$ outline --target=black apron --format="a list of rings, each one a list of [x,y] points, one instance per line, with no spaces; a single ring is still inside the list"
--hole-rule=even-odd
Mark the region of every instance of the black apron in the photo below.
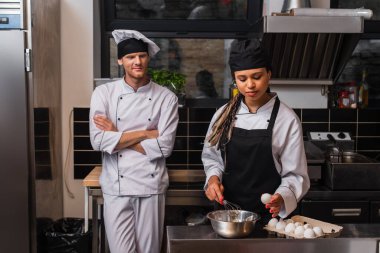
[[[225,188],[224,193],[224,199],[237,204],[244,210],[252,211],[257,213],[261,216],[261,220],[265,220],[269,219],[271,215],[268,209],[265,209],[265,205],[261,202],[260,198],[263,193],[268,193],[273,194],[281,182],[281,178],[275,166],[272,153],[272,138],[273,128],[279,108],[280,102],[277,96],[271,115],[270,121],[267,129],[260,129],[248,130],[235,127],[233,130],[231,139],[226,147],[226,168],[223,177],[223,184]]]

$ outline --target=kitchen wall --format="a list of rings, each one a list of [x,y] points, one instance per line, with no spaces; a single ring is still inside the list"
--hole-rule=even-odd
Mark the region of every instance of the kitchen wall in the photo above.
[[[43,217],[48,217],[54,219],[61,218],[63,214],[62,173],[62,163],[61,134],[62,130],[61,111],[61,60],[59,51],[60,47],[60,4],[59,0],[46,1],[42,0],[35,0],[31,2],[31,9],[33,23],[32,30],[32,57],[33,93],[34,113],[36,174],[35,187],[36,215],[38,218]],[[45,71],[47,66],[49,66],[49,71]]]
[[[92,91],[94,74],[94,51],[99,54],[99,50],[95,51],[94,46],[99,44],[94,42],[94,25],[93,16],[94,0],[84,0],[80,1],[72,0],[61,0],[61,63],[62,67],[61,71],[62,99],[62,163],[64,180],[63,184],[64,198],[64,217],[83,217],[84,213],[83,209],[84,205],[84,191],[81,180],[74,180],[72,140],[73,136],[71,135],[72,117],[71,113],[74,107],[88,107]],[[328,6],[329,0],[312,0],[313,7]],[[283,98],[286,102],[287,99],[292,106],[291,101],[299,101],[299,99],[310,92],[306,91],[304,93],[298,94],[296,99],[290,97],[289,99]],[[305,104],[301,103],[293,107],[308,107],[308,100]],[[276,0],[271,2],[281,2]]]
[[[64,217],[84,217],[84,190],[80,180],[73,180],[72,144],[71,139],[71,112],[74,107],[88,107],[92,91],[94,74],[93,73],[93,66],[94,62],[93,57],[93,0],[84,0],[80,1],[74,0],[61,0],[61,59],[62,67],[61,71],[62,97],[62,147],[64,186],[63,184],[64,200]]]
[[[302,123],[304,140],[307,140],[307,132],[324,132],[328,131],[335,132],[349,132],[355,143],[355,150],[360,153],[373,158],[380,156],[380,109],[364,109],[360,110],[352,109],[294,109],[299,118]],[[201,158],[201,154],[206,133],[211,119],[217,108],[179,108],[179,124],[177,130],[176,140],[172,154],[167,160],[167,166],[169,170],[203,170]],[[84,178],[95,166],[101,165],[101,152],[92,150],[89,137],[88,120],[89,108],[74,108],[74,137],[73,141],[74,149],[74,174],[75,178],[80,179]],[[203,182],[194,184],[184,183],[176,183],[170,182],[169,188],[181,189],[191,187],[197,187],[202,190]]]

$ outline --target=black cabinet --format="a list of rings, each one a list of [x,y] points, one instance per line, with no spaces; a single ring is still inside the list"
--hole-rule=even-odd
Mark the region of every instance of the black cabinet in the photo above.
[[[380,201],[372,201],[370,204],[370,219],[371,223],[380,223]]]
[[[366,223],[370,222],[370,201],[325,201],[305,200],[301,201],[301,214],[305,216],[323,221],[332,223],[336,224],[343,223]],[[377,202],[377,208],[380,209],[380,202]],[[377,213],[376,219],[380,220],[379,213]]]

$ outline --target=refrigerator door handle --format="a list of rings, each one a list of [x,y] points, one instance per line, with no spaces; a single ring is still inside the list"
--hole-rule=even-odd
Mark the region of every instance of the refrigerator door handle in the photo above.
[[[31,60],[32,54],[32,50],[28,48],[26,49],[25,50],[25,68],[26,72],[31,72],[31,66],[32,58]]]

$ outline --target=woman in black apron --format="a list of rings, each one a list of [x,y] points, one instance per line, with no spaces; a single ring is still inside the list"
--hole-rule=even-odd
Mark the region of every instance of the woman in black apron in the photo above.
[[[293,111],[280,101],[276,94],[269,92],[269,80],[271,74],[269,60],[257,39],[232,42],[229,62],[232,74],[240,94],[234,97],[214,115],[207,134],[202,156],[206,174],[206,196],[210,199],[222,203],[224,199],[237,204],[243,209],[258,213],[265,221],[278,215],[285,217],[294,210],[298,202],[307,191],[310,183],[307,173],[306,159],[303,144],[302,131],[300,123]],[[264,205],[260,200],[260,196],[264,193],[273,194],[270,203]]]

